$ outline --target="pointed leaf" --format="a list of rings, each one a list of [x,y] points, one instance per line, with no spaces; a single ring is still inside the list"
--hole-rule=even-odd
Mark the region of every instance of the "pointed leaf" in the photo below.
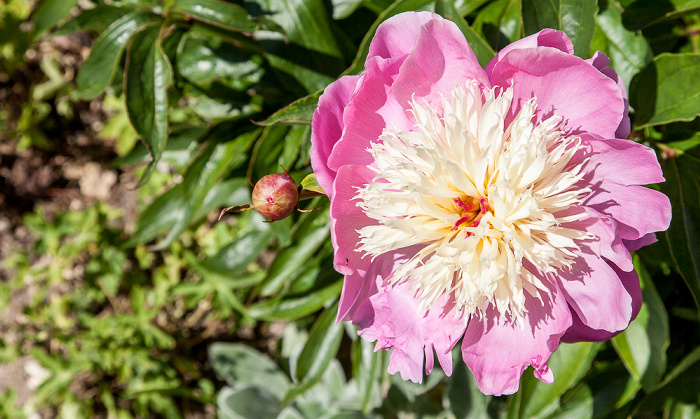
[[[313,114],[317,106],[322,90],[313,94],[301,98],[295,101],[283,108],[279,110],[263,121],[257,123],[260,125],[311,125]]]
[[[700,114],[700,85],[697,81],[697,76],[700,72],[700,54],[687,53],[685,54],[662,54],[657,56],[632,80],[630,88],[630,103],[635,110],[634,125],[638,128],[678,121],[690,121]]]
[[[223,1],[215,0],[174,0],[173,4],[170,9],[173,12],[182,13],[195,19],[213,25],[235,31],[252,32],[259,28],[259,23],[252,19],[247,11],[243,8],[235,4]]]
[[[77,88],[76,97],[83,99],[91,99],[101,94],[111,81],[115,73],[124,50],[132,34],[149,21],[157,19],[156,15],[147,11],[135,11],[124,16],[110,25],[95,42],[88,57],[81,67],[76,79]]]

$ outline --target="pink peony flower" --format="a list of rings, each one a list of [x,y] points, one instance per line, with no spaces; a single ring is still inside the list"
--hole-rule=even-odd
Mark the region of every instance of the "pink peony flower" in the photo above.
[[[452,373],[450,350],[462,339],[461,351],[482,392],[497,395],[516,392],[523,371],[532,364],[535,376],[546,383],[554,380],[546,362],[561,342],[603,341],[624,330],[639,311],[642,296],[630,252],[655,241],[654,232],[668,229],[671,213],[668,197],[642,185],[665,181],[653,150],[625,138],[630,130],[625,89],[602,52],[587,61],[574,56],[572,43],[563,32],[547,29],[506,46],[483,70],[456,24],[428,12],[398,14],[380,25],[371,44],[363,74],[343,77],[329,86],[321,97],[313,119],[312,164],[319,183],[329,196],[335,268],[345,276],[337,320],[354,322],[363,338],[376,342],[376,349],[393,349],[388,370],[418,383],[433,368],[434,352],[447,375]]]

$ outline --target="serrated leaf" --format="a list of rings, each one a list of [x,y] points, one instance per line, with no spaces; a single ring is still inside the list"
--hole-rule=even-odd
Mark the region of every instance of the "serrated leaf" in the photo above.
[[[259,24],[251,18],[247,10],[235,4],[223,1],[215,0],[175,0],[169,11],[181,13],[206,23],[234,31],[253,32],[259,28]]]
[[[129,119],[147,147],[152,159],[150,164],[153,168],[159,160],[165,147],[168,136],[168,103],[167,90],[171,82],[171,69],[170,64],[162,49],[160,37],[161,24],[157,23],[149,25],[134,35],[128,49],[124,81],[124,93],[127,112]],[[141,184],[147,180],[147,175],[141,179]]]
[[[700,85],[697,81],[697,76],[700,72],[700,54],[689,53],[685,54],[662,54],[656,57],[638,74],[633,79],[630,86],[630,103],[635,110],[634,124],[637,129],[647,126],[663,124],[678,121],[691,121],[700,114]]]
[[[75,94],[79,99],[91,99],[101,94],[111,81],[114,76],[123,52],[132,34],[148,22],[157,19],[156,15],[148,11],[136,11],[128,14],[113,23],[102,33],[93,46],[90,54],[82,65],[76,78],[76,82],[78,89]]]
[[[691,152],[700,151],[696,148],[679,156],[667,158],[662,164],[663,171],[666,181],[660,185],[661,190],[670,198],[672,209],[672,219],[670,227],[664,234],[675,269],[680,273],[687,285],[696,305],[700,310],[700,237],[697,232],[700,231],[700,159]]]
[[[639,275],[642,286],[643,304],[637,317],[624,332],[612,339],[613,345],[631,376],[642,384],[646,392],[652,391],[664,374],[666,367],[666,349],[669,345],[670,335],[667,313],[662,301],[657,292],[649,274],[635,255],[635,267]]]
[[[471,28],[460,14],[454,4],[454,0],[437,0],[436,5],[436,13],[443,15],[446,18],[451,20],[457,25],[464,35],[482,67],[486,67],[488,63],[495,55],[494,51],[485,40],[481,38],[475,30]]]
[[[264,126],[271,125],[311,125],[313,114],[317,106],[322,90],[313,94],[301,98],[295,101],[283,108],[279,110],[263,121],[257,123]]]
[[[626,7],[623,16],[623,22],[626,27],[631,30],[635,30],[642,29],[660,21],[676,18],[686,14],[693,13],[700,10],[700,0],[667,0],[663,1],[653,0],[637,0]]]
[[[622,24],[622,18],[620,10],[615,0],[600,0],[599,4],[600,10],[596,17],[596,29],[591,50],[600,50],[606,53],[611,59],[611,66],[622,79],[626,86],[630,86],[631,80],[652,58],[653,54],[647,41],[641,33],[627,30]]]
[[[573,43],[575,54],[583,58],[588,58],[590,54],[590,46],[593,38],[595,25],[595,17],[598,7],[596,0],[562,0],[554,2],[549,0],[522,0],[522,16],[525,35],[531,35],[545,28],[550,28],[564,31]]]
[[[558,408],[560,403],[560,397],[570,388],[583,377],[588,370],[594,357],[598,350],[599,344],[588,342],[583,342],[575,344],[561,344],[548,361],[548,365],[554,374],[554,382],[550,384],[543,383],[536,378],[528,370],[522,377],[520,390],[516,395],[516,400],[513,404],[516,408],[510,412],[509,417],[534,419],[548,416]]]

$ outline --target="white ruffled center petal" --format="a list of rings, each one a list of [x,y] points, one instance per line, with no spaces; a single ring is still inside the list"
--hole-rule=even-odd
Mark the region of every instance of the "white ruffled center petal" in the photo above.
[[[572,159],[583,146],[579,137],[565,135],[560,118],[555,116],[535,124],[536,98],[529,100],[507,126],[506,121],[513,97],[512,88],[491,90],[484,97],[475,82],[464,87],[458,86],[453,90],[451,101],[443,99],[442,116],[428,104],[411,103],[417,130],[409,132],[385,131],[369,150],[376,163],[371,167],[377,174],[373,182],[358,190],[357,205],[378,224],[359,229],[361,241],[357,250],[372,258],[390,251],[415,245],[425,246],[415,256],[395,270],[390,282],[407,284],[414,289],[424,309],[431,308],[444,293],[450,295],[462,315],[482,315],[490,303],[515,322],[525,315],[525,292],[535,298],[548,289],[526,266],[533,266],[543,272],[551,272],[570,266],[578,247],[577,241],[592,238],[587,232],[566,227],[565,224],[583,217],[582,212],[573,210],[591,190],[580,187],[585,160],[574,163]]]

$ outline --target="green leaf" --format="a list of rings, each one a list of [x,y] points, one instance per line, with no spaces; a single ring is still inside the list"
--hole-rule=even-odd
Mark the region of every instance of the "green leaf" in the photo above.
[[[526,36],[533,34],[545,28],[550,28],[564,31],[573,43],[575,54],[583,58],[588,58],[590,54],[590,48],[594,33],[595,25],[595,17],[598,7],[596,0],[563,0],[555,2],[547,0],[522,0],[522,17]]]
[[[447,392],[447,400],[449,403],[449,410],[455,415],[456,419],[476,419],[489,417],[487,409],[489,403],[494,397],[484,395],[478,388],[474,376],[462,360],[461,351],[457,350],[453,350],[453,360],[454,370]]]
[[[496,0],[486,5],[477,15],[471,27],[495,50],[499,50],[522,37],[522,22],[520,0]]]
[[[162,49],[160,38],[161,24],[150,24],[134,35],[128,49],[124,81],[124,89],[126,108],[130,121],[148,149],[152,159],[150,164],[152,168],[159,160],[165,147],[168,136],[168,103],[167,90],[171,82],[171,75],[172,71],[168,60]],[[148,176],[144,176],[141,181],[141,185],[147,180]]]
[[[697,81],[697,76],[700,72],[700,54],[689,53],[685,54],[662,54],[656,57],[638,74],[633,79],[630,86],[630,103],[635,111],[634,125],[637,129],[647,126],[663,124],[678,121],[690,121],[700,114],[700,85]]]
[[[579,380],[588,370],[599,348],[599,344],[588,342],[583,342],[575,344],[561,344],[548,361],[548,365],[554,374],[554,383],[547,384],[540,381],[529,371],[523,374],[521,381],[521,388],[512,402],[512,408],[509,417],[514,418],[526,418],[531,419],[545,417],[558,409],[560,397]]]
[[[486,67],[488,63],[495,55],[494,51],[485,40],[483,40],[475,30],[470,27],[455,7],[454,0],[437,0],[436,5],[436,12],[453,21],[459,28],[465,36],[468,42],[482,67]]]
[[[300,98],[283,108],[279,110],[263,121],[257,123],[260,125],[266,126],[269,125],[311,125],[313,114],[317,106],[322,90],[313,94]]]
[[[381,387],[379,379],[384,370],[383,361],[386,351],[381,351],[375,352],[373,343],[357,337],[357,331],[355,326],[350,325],[348,335],[355,338],[352,348],[352,374],[358,387],[360,407],[363,412],[367,412],[381,403],[380,395]]]
[[[274,299],[252,305],[248,310],[248,314],[253,318],[258,320],[275,321],[281,320],[285,321],[298,319],[313,313],[318,310],[331,300],[337,298],[342,288],[342,281],[339,280],[321,289],[304,296],[291,298],[279,299]]]
[[[209,270],[223,274],[232,274],[243,270],[258,257],[261,252],[266,248],[267,242],[272,235],[272,228],[268,227],[267,228],[255,230],[238,237],[234,242],[222,248],[217,254],[202,261],[202,266]]]
[[[78,0],[43,0],[38,6],[31,19],[34,24],[34,41],[38,40],[44,32],[50,29],[69,16],[71,10],[78,5]]]
[[[700,0],[666,0],[662,1],[654,0],[637,0],[626,7],[623,16],[623,22],[625,26],[631,30],[635,30],[642,29],[660,21],[676,18],[686,14],[693,13],[700,9]]]
[[[679,156],[667,158],[662,164],[664,175],[667,180],[660,185],[661,190],[670,198],[672,209],[672,219],[670,227],[664,234],[674,267],[684,279],[697,307],[700,309],[700,237],[697,233],[700,229],[700,158],[692,152],[700,153],[700,149],[696,148]]]
[[[58,29],[52,32],[52,36],[61,35],[87,30],[103,30],[128,13],[134,10],[127,7],[119,7],[101,4],[94,8],[82,11],[79,15],[69,20]]]
[[[361,6],[364,0],[332,0],[333,10],[333,20],[339,20],[344,19],[348,17],[356,10]]]
[[[666,370],[666,350],[670,341],[670,334],[667,313],[662,301],[657,292],[649,274],[637,256],[635,256],[635,267],[641,280],[643,300],[643,304],[637,318],[631,323],[627,329],[612,340],[614,347],[630,374],[635,380],[640,381],[646,392],[652,391],[660,380]]]
[[[606,53],[611,58],[611,66],[622,79],[626,86],[630,86],[631,80],[652,58],[653,54],[647,41],[641,33],[627,30],[622,24],[621,13],[616,0],[599,0],[600,11],[596,16],[596,30],[591,47],[591,51],[600,50]]]
[[[279,400],[283,397],[289,387],[289,379],[269,357],[250,347],[241,344],[229,343],[213,343],[208,350],[208,358],[217,376],[226,381],[229,385],[234,387],[247,386],[265,388]]]
[[[246,32],[253,32],[259,28],[259,23],[252,19],[247,11],[243,8],[235,4],[223,1],[215,0],[175,0],[169,11],[181,13],[203,22],[230,30]]]
[[[218,417],[222,419],[276,419],[280,413],[281,409],[278,399],[271,393],[267,387],[259,386],[261,387],[247,387],[235,390],[229,387],[223,388],[217,398]]]
[[[307,176],[302,180],[301,185],[302,189],[311,191],[323,194],[325,193],[317,182],[316,175],[313,173]]]
[[[299,385],[289,390],[283,401],[286,404],[318,383],[323,377],[331,362],[337,355],[344,332],[342,324],[335,324],[338,303],[323,311],[314,324],[310,332],[309,338],[304,346],[296,365],[296,378],[301,381]]]
[[[123,52],[132,34],[149,21],[157,19],[156,15],[147,11],[135,11],[124,16],[110,25],[95,42],[87,59],[82,65],[76,78],[76,82],[78,89],[75,94],[79,99],[91,99],[101,94],[111,81],[116,71]]]
[[[344,71],[342,75],[354,74],[358,74],[364,69],[364,63],[369,51],[369,45],[375,34],[377,28],[382,22],[395,15],[404,12],[416,10],[420,10],[435,0],[397,0],[380,14],[366,34],[360,44],[357,54],[350,66]]]

